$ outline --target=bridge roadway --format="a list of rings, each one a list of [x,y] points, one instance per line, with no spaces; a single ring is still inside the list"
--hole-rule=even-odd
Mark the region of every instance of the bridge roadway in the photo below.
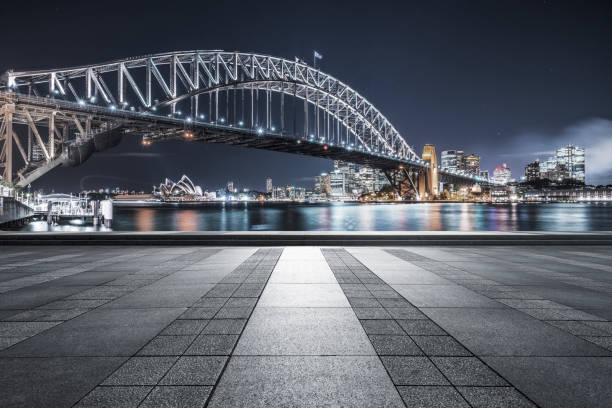
[[[532,408],[609,407],[612,396],[612,262],[611,246],[459,246],[307,247],[89,246],[23,246],[3,247],[0,258],[0,399],[2,407],[321,407],[471,407]]]

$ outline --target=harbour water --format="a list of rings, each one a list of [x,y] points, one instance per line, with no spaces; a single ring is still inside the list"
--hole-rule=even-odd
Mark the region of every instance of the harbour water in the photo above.
[[[319,204],[255,202],[215,202],[211,203],[178,206],[166,205],[115,206],[112,230],[119,231],[255,231],[268,230],[291,231],[591,231],[612,230],[612,203],[505,204],[501,205],[469,203],[386,203],[371,204],[359,203],[323,203]],[[79,219],[49,226],[45,221],[35,221],[23,227],[24,231],[94,231],[107,229],[83,224]]]

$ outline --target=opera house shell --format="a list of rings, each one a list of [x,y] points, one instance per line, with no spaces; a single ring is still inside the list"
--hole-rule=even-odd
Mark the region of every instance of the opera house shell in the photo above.
[[[167,177],[164,182],[160,184],[158,188],[154,188],[154,195],[165,200],[181,199],[194,200],[201,199],[203,195],[203,192],[200,186],[197,186],[184,174],[179,181],[175,183]]]

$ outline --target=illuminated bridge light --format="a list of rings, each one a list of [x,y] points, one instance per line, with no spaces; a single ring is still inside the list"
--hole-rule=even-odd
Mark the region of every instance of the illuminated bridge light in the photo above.
[[[84,100],[80,99],[79,98],[78,104],[84,106],[82,105],[86,105],[85,104]]]

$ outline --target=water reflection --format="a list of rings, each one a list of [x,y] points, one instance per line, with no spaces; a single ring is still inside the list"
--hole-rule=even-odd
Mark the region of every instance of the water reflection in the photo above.
[[[115,207],[113,230],[126,231],[195,231],[199,230],[222,231],[267,230],[313,230],[362,231],[367,230],[390,231],[422,230],[443,231],[482,231],[486,230],[513,231],[520,230],[573,231],[612,230],[612,204],[581,203],[577,204],[519,204],[497,205],[462,203],[374,204],[341,203],[319,204],[251,203],[211,203],[187,208],[171,207]],[[105,230],[89,225],[62,224],[49,226],[44,220],[27,225],[23,230],[38,231],[86,231]]]

